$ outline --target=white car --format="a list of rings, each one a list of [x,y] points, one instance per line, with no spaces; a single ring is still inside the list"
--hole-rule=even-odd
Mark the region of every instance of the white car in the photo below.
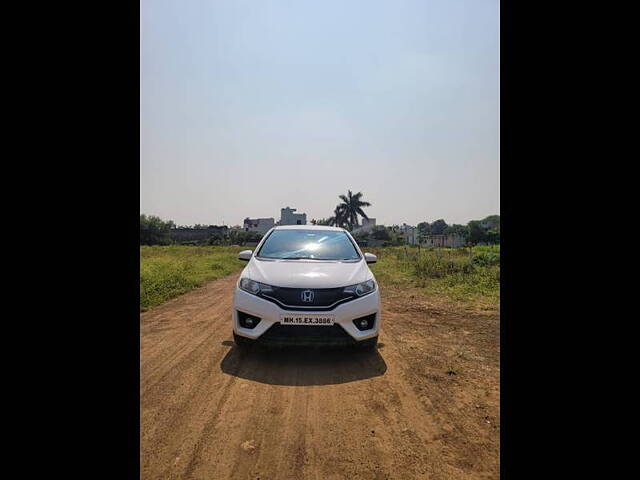
[[[232,318],[234,341],[241,348],[257,343],[268,345],[334,345],[339,346],[356,345],[371,349],[376,347],[381,324],[379,289],[374,276],[367,264],[377,262],[376,256],[369,253],[363,254],[352,236],[342,228],[323,226],[292,225],[271,228],[257,246],[255,252],[248,250],[240,252],[238,258],[249,262],[241,274],[234,295]]]

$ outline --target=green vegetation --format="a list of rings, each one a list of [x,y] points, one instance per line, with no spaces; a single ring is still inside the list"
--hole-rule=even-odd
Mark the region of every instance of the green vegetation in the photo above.
[[[242,248],[238,246],[140,246],[140,309],[145,310],[202,285],[206,282],[228,275],[241,269],[245,263],[237,259],[237,254]]]
[[[261,240],[263,236],[261,233],[252,231],[246,232],[242,230],[231,230],[223,234],[213,234],[207,241],[207,245],[243,245],[246,243],[257,243]]]
[[[140,245],[191,245],[198,246],[213,245],[220,246],[243,245],[247,243],[257,243],[261,240],[263,235],[257,232],[247,232],[235,227],[230,229],[225,226],[206,225],[196,224],[192,226],[176,226],[172,220],[166,221],[157,216],[140,214]]]
[[[500,245],[492,245],[457,249],[445,248],[431,249],[408,247],[365,248],[378,256],[378,262],[371,267],[381,284],[400,286],[410,284],[424,290],[425,294],[443,296],[451,300],[483,307],[495,308],[499,303],[500,295]]]
[[[140,217],[140,245],[167,245],[172,243],[169,234],[170,229],[175,226],[172,220],[165,221],[158,217],[157,216],[141,214]]]
[[[468,243],[475,245],[479,243],[496,244],[500,243],[500,215],[490,215],[481,220],[472,220],[466,225],[455,224],[449,225],[443,219],[439,219],[430,224],[425,221],[417,224],[418,234],[419,239],[423,242],[428,235],[455,234],[459,235],[465,238]]]
[[[403,286],[410,285],[422,289],[426,295],[446,299],[481,308],[496,308],[500,298],[500,244],[453,249],[447,248],[418,248],[414,246],[369,247],[365,250],[378,255],[378,262],[371,267],[382,286]],[[140,309],[145,310],[202,285],[206,282],[237,272],[244,266],[244,262],[237,259],[238,252],[244,248],[238,246],[140,246]]]
[[[369,242],[373,241],[378,242],[374,244],[383,247],[392,246],[398,246],[406,244],[406,241],[401,231],[394,230],[392,227],[386,227],[382,225],[378,225],[373,227],[370,231],[365,231],[357,230],[352,234],[357,243],[363,248],[368,248]]]

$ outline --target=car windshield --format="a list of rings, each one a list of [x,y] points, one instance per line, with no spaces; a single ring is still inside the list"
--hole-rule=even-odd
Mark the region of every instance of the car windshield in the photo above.
[[[360,256],[354,245],[344,231],[319,230],[284,229],[282,230],[274,230],[267,238],[257,254],[257,258],[278,259],[303,259],[326,260],[358,260]]]

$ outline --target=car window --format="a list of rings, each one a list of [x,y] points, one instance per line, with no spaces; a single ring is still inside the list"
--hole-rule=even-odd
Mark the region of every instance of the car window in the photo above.
[[[258,258],[279,259],[305,259],[328,260],[358,260],[360,256],[354,245],[345,232],[326,230],[290,230],[275,230],[266,238],[257,255]]]

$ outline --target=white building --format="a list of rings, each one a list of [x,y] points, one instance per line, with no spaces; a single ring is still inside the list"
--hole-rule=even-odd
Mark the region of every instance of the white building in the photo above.
[[[306,213],[293,213],[297,210],[289,207],[281,208],[281,217],[279,225],[306,225],[307,221],[306,218]]]
[[[256,218],[258,219],[244,218],[243,229],[245,231],[258,232],[264,235],[267,231],[275,226],[274,218]]]

